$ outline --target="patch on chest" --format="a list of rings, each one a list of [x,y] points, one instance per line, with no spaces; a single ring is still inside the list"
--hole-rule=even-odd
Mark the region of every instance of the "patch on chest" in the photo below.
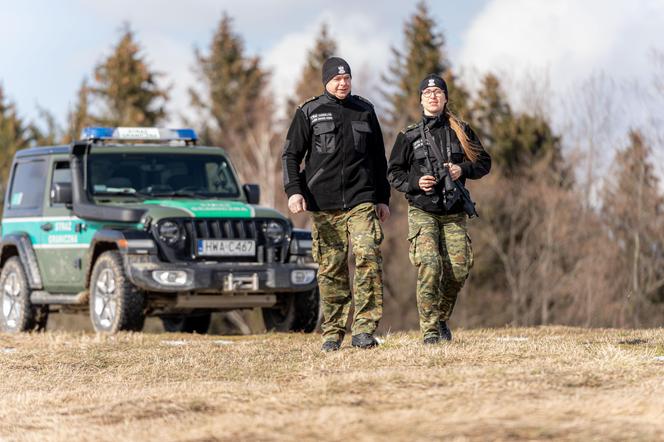
[[[316,113],[318,114],[313,114],[309,116],[311,124],[315,124],[322,121],[333,121],[333,118],[332,113]]]

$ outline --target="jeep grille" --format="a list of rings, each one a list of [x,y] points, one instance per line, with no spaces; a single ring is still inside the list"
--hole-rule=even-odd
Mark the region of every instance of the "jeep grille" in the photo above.
[[[290,227],[286,221],[267,219],[238,219],[234,218],[226,219],[208,218],[210,219],[168,219],[177,223],[184,230],[184,241],[174,245],[170,246],[161,241],[156,233],[157,225],[153,226],[153,233],[165,258],[169,261],[186,261],[201,260],[225,262],[254,262],[263,263],[286,262],[287,258],[287,248],[290,236]],[[197,244],[200,239],[236,239],[243,240],[247,239],[256,241],[256,257],[198,257],[196,253]],[[272,220],[280,223],[286,233],[283,240],[277,243],[270,242],[265,236],[264,227]]]

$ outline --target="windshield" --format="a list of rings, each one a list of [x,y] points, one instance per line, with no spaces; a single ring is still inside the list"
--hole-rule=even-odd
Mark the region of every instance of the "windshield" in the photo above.
[[[94,196],[113,195],[134,195],[138,197],[170,196],[199,197],[238,197],[240,193],[237,183],[225,158],[220,155],[197,155],[154,153],[94,153],[89,156],[87,169],[88,187]]]

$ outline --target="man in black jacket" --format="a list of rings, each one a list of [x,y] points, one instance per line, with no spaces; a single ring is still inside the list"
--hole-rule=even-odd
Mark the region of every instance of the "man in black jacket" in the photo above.
[[[354,283],[354,302],[355,312],[352,327],[352,346],[368,349],[377,345],[373,334],[382,315],[382,259],[379,247],[383,237],[380,223],[390,217],[388,207],[390,191],[386,176],[386,162],[382,133],[372,104],[363,98],[351,94],[351,70],[347,62],[335,56],[325,61],[322,71],[322,79],[325,90],[323,94],[306,101],[297,108],[287,135],[283,153],[284,187],[289,198],[288,205],[292,213],[311,211],[313,222],[313,257],[319,265],[318,277],[323,313],[322,333],[324,341],[322,349],[326,351],[338,350],[344,337],[351,298],[347,257],[350,238],[356,259]],[[304,170],[299,169],[304,159]]]

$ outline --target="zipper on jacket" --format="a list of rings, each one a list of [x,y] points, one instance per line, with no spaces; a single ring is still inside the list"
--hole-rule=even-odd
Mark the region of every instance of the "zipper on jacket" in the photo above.
[[[342,157],[341,178],[341,182],[342,188],[341,186],[342,199],[343,209],[346,210],[348,209],[346,202],[345,195],[345,181],[344,177],[345,161],[346,152],[345,145],[345,139],[343,144],[339,143],[342,151]],[[344,127],[343,123],[344,123],[343,119],[344,119],[343,105],[339,103],[339,107],[341,108],[340,112],[342,120],[342,127]],[[341,130],[340,133],[341,135]]]
[[[342,189],[341,188],[342,195],[342,201],[344,210],[348,208],[347,207],[345,197],[345,188],[344,177],[345,151],[343,152],[342,159],[341,177]]]

